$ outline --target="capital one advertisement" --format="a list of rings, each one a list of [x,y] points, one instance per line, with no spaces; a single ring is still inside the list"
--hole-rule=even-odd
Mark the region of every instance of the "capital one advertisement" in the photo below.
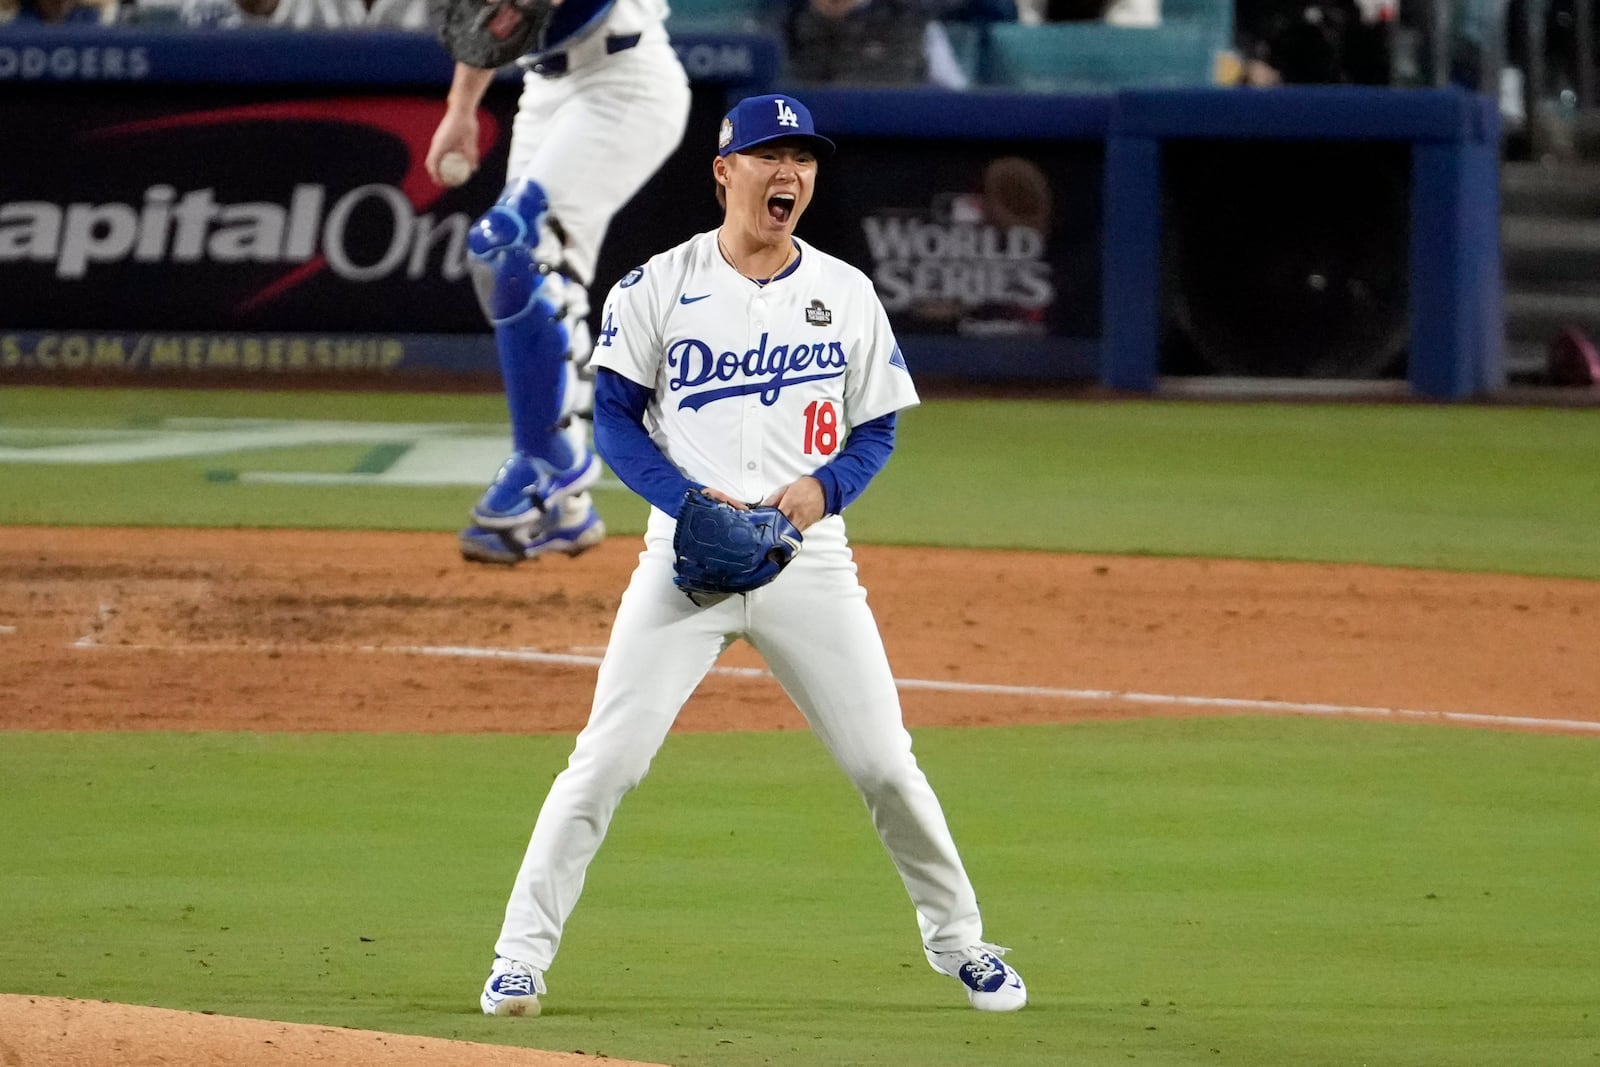
[[[499,190],[492,173],[504,165],[504,119],[487,110],[480,133],[488,162],[468,185],[446,191],[431,183],[422,162],[443,102],[423,95],[247,95],[208,90],[197,106],[194,92],[143,87],[125,94],[59,87],[44,91],[19,90],[0,106],[11,162],[0,173],[0,322],[6,329],[35,328],[275,331],[465,331],[483,325],[464,275],[464,238],[470,220]]]
[[[435,187],[421,166],[443,101],[430,90],[335,91],[282,88],[19,86],[0,99],[9,163],[0,168],[0,371],[279,369],[384,372],[470,360],[474,371],[495,374],[492,345],[464,265],[466,228],[500,192],[516,95],[514,82],[494,85],[481,112],[481,167],[469,182],[455,190]],[[815,200],[799,228],[802,237],[858,266],[873,279],[915,372],[976,377],[1091,377],[1099,326],[1100,144],[1093,142],[931,140],[907,137],[839,138],[839,153],[821,163]],[[709,162],[726,91],[697,87],[685,143],[614,221],[597,269],[595,303],[629,268],[718,222]],[[240,348],[237,338],[254,335],[290,338],[277,347]],[[432,345],[417,359],[417,339],[454,339],[456,347]]]

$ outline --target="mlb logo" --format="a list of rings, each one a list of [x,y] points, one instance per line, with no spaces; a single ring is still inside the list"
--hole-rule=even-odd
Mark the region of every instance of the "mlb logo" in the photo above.
[[[832,314],[819,299],[813,299],[805,312],[806,321],[813,326],[827,326],[832,324]]]

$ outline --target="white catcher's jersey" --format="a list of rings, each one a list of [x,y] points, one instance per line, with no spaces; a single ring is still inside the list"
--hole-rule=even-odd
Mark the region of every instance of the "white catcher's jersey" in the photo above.
[[[708,231],[632,270],[608,294],[593,361],[655,391],[644,422],[656,446],[688,478],[753,503],[817,469],[837,454],[850,428],[919,402],[885,311],[868,278],[854,267],[797,239],[800,257],[792,271],[761,287],[738,273],[719,253],[716,231]],[[652,509],[652,530],[671,519]]]
[[[528,69],[513,125],[507,179],[530,178],[540,183],[567,238],[566,260],[586,286],[594,285],[601,244],[615,212],[628,202],[678,147],[685,129],[692,99],[687,78],[662,24],[668,11],[662,0],[617,0],[607,3],[567,0],[556,11],[571,13],[570,25],[541,56],[560,53],[566,73],[550,77]],[[636,38],[636,43],[619,51],[610,51],[617,38]],[[530,56],[519,62],[534,63],[539,57]]]

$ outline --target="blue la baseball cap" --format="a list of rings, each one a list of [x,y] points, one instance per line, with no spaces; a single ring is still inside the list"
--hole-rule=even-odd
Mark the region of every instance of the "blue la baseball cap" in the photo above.
[[[816,133],[812,115],[803,104],[789,96],[771,94],[741,99],[725,116],[719,133],[718,156],[746,150],[754,146],[779,139],[795,139],[809,143],[819,155],[831,154],[836,147],[832,141]]]

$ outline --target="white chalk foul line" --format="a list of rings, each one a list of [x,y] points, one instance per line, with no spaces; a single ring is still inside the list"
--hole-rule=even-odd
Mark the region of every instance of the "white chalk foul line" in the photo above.
[[[603,657],[599,655],[566,653],[552,653],[529,649],[500,649],[465,646],[361,646],[356,650],[364,652],[384,652],[431,656],[506,660],[572,666],[599,666]],[[747,678],[772,678],[770,672],[760,668],[714,667],[708,672],[713,675]]]
[[[1341,717],[1374,717],[1600,734],[1600,722],[1580,720],[1324,703],[1215,697],[1108,690],[1006,685],[938,680],[896,678],[899,689],[997,696],[1119,703],[1147,706],[1159,705]],[[467,646],[341,646],[309,645],[292,647],[276,646],[276,651],[356,652],[499,660],[567,666],[597,667],[603,659],[600,655],[546,652],[534,649],[514,649]],[[240,653],[260,650],[247,646],[213,645],[129,645],[103,646],[89,633],[72,644],[79,649],[107,648],[124,651],[197,652]],[[758,668],[713,666],[710,675],[751,679],[769,679],[771,672]]]
[[[1121,702],[1148,705],[1172,705],[1204,708],[1250,710],[1328,716],[1388,717],[1502,726],[1509,725],[1600,733],[1600,722],[1505,715],[1337,704],[1147,693],[1131,691],[1062,689],[897,679],[897,685],[903,689],[925,689],[1005,695]]]
[[[1024,686],[897,678],[896,685],[900,689],[985,695],[1255,711],[1330,716],[1381,717],[1600,733],[1600,722],[1519,716],[1322,703],[1193,696],[1125,691]],[[502,659],[575,666],[599,665],[600,656],[550,653],[527,649],[494,649],[458,646],[412,646],[381,648],[370,645],[360,650],[397,652],[420,655]],[[755,668],[713,667],[710,674],[748,678],[771,678],[770,672]]]
[[[11,634],[15,634],[17,631],[17,626],[0,624],[0,635]]]

